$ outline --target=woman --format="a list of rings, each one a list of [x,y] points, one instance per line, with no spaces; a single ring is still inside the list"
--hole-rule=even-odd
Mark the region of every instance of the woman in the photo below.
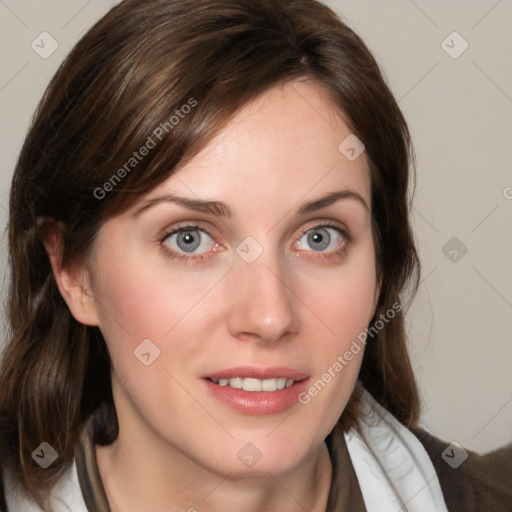
[[[3,357],[0,380],[0,451],[4,474],[3,510],[137,511],[142,510],[346,511],[511,510],[509,449],[482,458],[473,453],[454,471],[440,456],[447,445],[418,428],[419,397],[406,348],[402,300],[418,286],[419,265],[408,218],[407,189],[412,150],[406,123],[366,45],[326,7],[312,0],[267,1],[243,0],[125,0],[94,26],[76,46],[53,79],[39,107],[17,164],[11,190],[9,233],[11,273],[9,312],[12,335]]]

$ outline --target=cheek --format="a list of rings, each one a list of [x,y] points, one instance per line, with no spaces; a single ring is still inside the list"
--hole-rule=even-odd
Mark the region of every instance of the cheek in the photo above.
[[[338,266],[328,270],[316,269],[314,273],[305,273],[301,280],[302,294],[305,304],[311,308],[325,324],[323,330],[334,342],[328,344],[335,348],[341,348],[366,328],[374,313],[376,293],[376,283],[375,260],[371,238],[358,246],[356,250],[347,254],[347,258]]]
[[[120,337],[125,338],[127,334],[134,342],[147,338],[162,339],[192,310],[198,299],[209,285],[210,280],[207,276],[192,272],[188,269],[180,269],[176,264],[166,261],[164,256],[157,251],[153,251],[150,255],[144,253],[136,242],[130,243],[129,236],[123,247],[113,243],[104,245],[98,259],[101,263],[96,270],[95,289],[101,325],[106,338],[113,342]]]
[[[103,244],[97,260],[100,264],[96,266],[94,290],[98,313],[100,329],[107,343],[112,360],[117,371],[124,374],[135,365],[134,350],[145,340],[150,339],[160,350],[162,333],[162,322],[166,320],[166,330],[171,327],[172,317],[169,312],[171,301],[165,299],[162,292],[164,286],[155,279],[151,265],[138,256],[136,251],[127,247],[122,251],[118,250],[114,244],[110,245]]]
[[[352,253],[343,264],[329,273],[321,272],[305,277],[302,283],[302,293],[310,298],[308,305],[318,316],[318,321],[310,315],[309,327],[304,326],[310,334],[304,338],[315,339],[315,347],[312,356],[314,363],[314,377],[301,399],[301,404],[307,408],[311,418],[324,418],[325,434],[335,424],[346,405],[355,384],[363,358],[365,345],[360,336],[368,326],[374,312],[376,285],[375,260],[372,245],[369,241]]]

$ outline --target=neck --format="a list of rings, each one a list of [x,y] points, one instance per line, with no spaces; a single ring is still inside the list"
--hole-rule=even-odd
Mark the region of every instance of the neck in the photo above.
[[[289,472],[277,475],[268,473],[255,476],[222,475],[202,466],[162,440],[152,440],[143,436],[134,437],[129,425],[123,425],[120,420],[119,436],[113,444],[96,448],[98,468],[112,512],[130,510],[134,512],[145,512],[149,510],[186,511],[191,512],[237,510],[243,512],[259,512],[263,510],[278,510],[284,512],[325,512],[331,481],[332,469],[328,451],[325,442],[314,449],[300,463]]]

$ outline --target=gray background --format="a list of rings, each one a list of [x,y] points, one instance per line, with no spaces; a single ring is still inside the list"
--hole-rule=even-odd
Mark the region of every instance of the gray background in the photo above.
[[[417,184],[414,206],[414,223],[423,269],[421,288],[407,316],[411,350],[424,401],[423,426],[441,438],[483,452],[512,441],[512,351],[511,343],[512,311],[512,143],[512,31],[512,0],[414,0],[331,0],[326,2],[356,30],[374,52],[410,125],[417,153]],[[82,34],[116,2],[105,0],[0,0],[0,158],[0,227],[5,228],[12,171],[37,102],[58,65]],[[44,60],[30,45],[45,30],[59,43],[56,51]],[[5,238],[0,256],[4,295],[8,275]]]

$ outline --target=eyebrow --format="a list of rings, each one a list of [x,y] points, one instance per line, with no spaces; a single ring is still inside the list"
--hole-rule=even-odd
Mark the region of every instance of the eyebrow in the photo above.
[[[172,194],[166,194],[146,201],[142,206],[135,211],[132,217],[137,217],[143,212],[159,204],[166,203],[173,203],[188,209],[205,213],[209,213],[218,217],[230,218],[234,215],[232,209],[225,203],[218,201],[209,201],[182,197]],[[370,211],[368,204],[360,194],[351,190],[346,189],[335,191],[317,199],[305,203],[296,211],[300,216],[326,207],[340,200],[349,199],[354,199],[366,208],[366,210]]]

